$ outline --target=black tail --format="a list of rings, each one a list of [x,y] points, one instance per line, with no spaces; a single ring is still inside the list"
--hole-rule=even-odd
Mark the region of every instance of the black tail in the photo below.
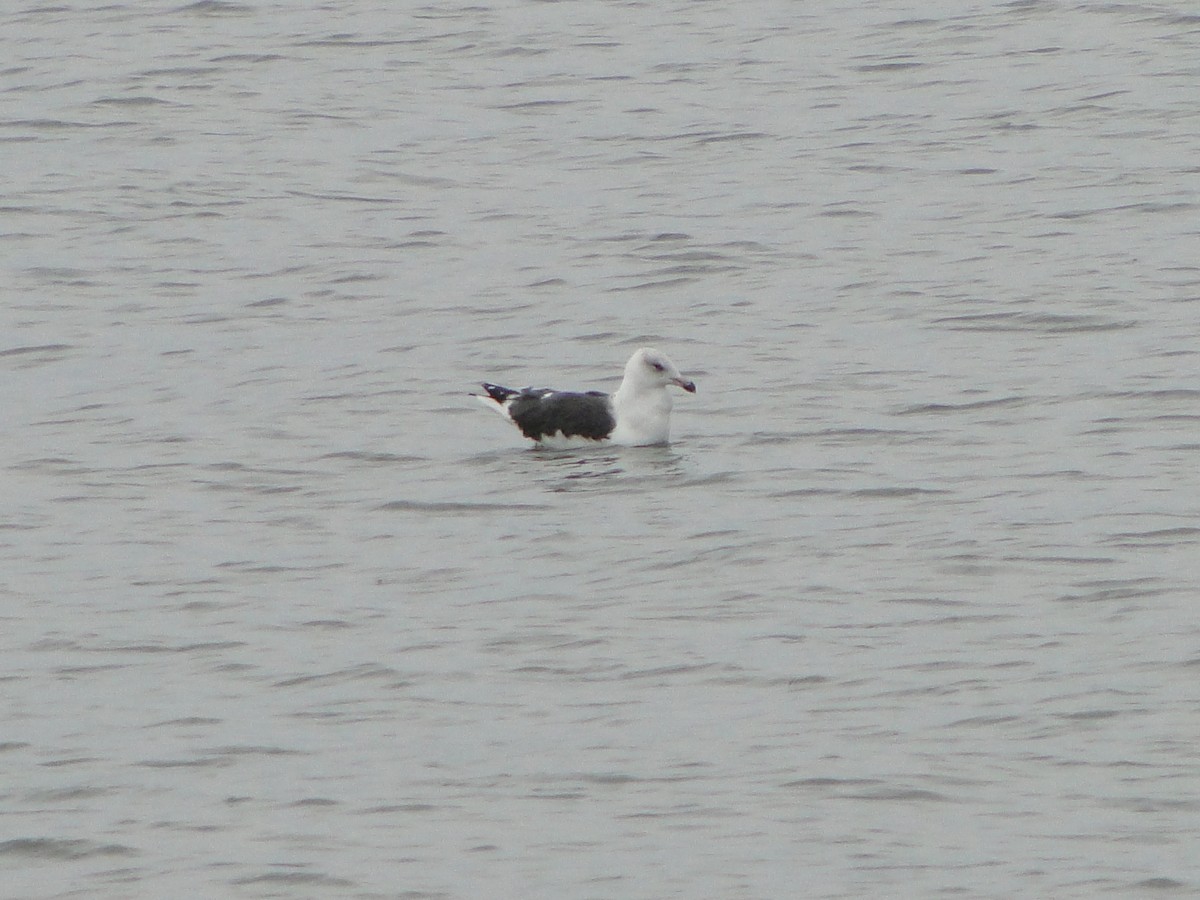
[[[481,384],[489,397],[498,403],[502,403],[511,397],[519,393],[518,391],[494,384],[485,382]]]

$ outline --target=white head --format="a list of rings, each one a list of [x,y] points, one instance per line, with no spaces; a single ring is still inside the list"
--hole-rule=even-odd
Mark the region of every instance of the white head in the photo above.
[[[634,353],[625,367],[624,383],[640,390],[664,387],[673,384],[693,394],[697,389],[693,382],[684,378],[675,365],[666,355],[653,348],[641,348]]]

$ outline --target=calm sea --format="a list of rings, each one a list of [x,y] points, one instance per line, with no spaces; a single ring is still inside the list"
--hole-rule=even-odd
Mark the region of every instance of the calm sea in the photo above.
[[[1187,2],[707,2],[247,3],[7,3],[0,15],[0,887],[3,898],[513,898],[1058,898],[1196,896],[1200,888],[1200,18]],[[700,389],[677,400],[671,447],[569,453],[538,452],[466,396],[478,381],[611,390],[630,351],[645,344],[666,350]]]

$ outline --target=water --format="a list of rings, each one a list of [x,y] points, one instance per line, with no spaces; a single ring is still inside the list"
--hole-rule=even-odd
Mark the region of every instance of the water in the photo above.
[[[245,5],[208,2],[19,7],[1,16],[0,158],[4,159],[0,563],[4,715],[0,746],[0,868],[5,897],[999,897],[1190,896],[1200,888],[1194,837],[1200,823],[1199,412],[1200,19],[1183,4],[579,3]],[[659,344],[700,387],[676,403],[673,446],[567,454],[534,451],[465,396],[478,380],[611,389],[632,348]]]

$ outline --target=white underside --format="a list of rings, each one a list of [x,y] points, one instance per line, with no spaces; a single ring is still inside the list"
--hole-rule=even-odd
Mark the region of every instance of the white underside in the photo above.
[[[472,394],[473,397],[483,406],[496,413],[511,423],[513,423],[506,406],[487,396],[476,394]]]
[[[591,439],[578,436],[564,437],[559,433],[549,436],[545,436],[536,443],[540,446],[549,449],[558,450],[577,449],[607,445],[613,442],[606,439]]]

